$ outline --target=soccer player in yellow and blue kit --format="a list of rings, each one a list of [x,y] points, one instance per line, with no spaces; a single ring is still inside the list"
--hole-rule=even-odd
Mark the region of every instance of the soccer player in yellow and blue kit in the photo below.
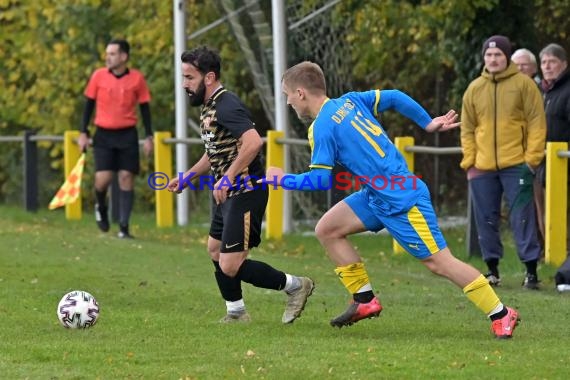
[[[396,241],[434,273],[447,278],[462,289],[468,298],[492,320],[492,332],[498,338],[510,338],[519,319],[517,311],[503,305],[483,275],[477,269],[453,257],[439,228],[426,185],[409,171],[405,161],[377,120],[378,113],[393,109],[412,120],[428,132],[443,131],[458,127],[457,114],[453,110],[444,115],[432,119],[422,107],[406,94],[397,90],[350,92],[336,99],[327,98],[324,74],[316,63],[303,62],[288,69],[282,77],[282,89],[290,106],[294,109],[301,120],[313,120],[308,132],[312,153],[310,171],[302,174],[285,174],[282,169],[273,167],[267,169],[266,180],[294,190],[313,190],[319,188],[313,184],[329,183],[333,166],[338,163],[359,179],[363,186],[361,190],[350,195],[324,214],[315,228],[316,235],[336,266],[335,273],[354,299],[346,311],[329,322],[335,327],[348,326],[360,320],[378,316],[382,310],[379,299],[375,296],[365,267],[358,253],[347,239],[348,235],[365,231],[379,231],[386,228]]]

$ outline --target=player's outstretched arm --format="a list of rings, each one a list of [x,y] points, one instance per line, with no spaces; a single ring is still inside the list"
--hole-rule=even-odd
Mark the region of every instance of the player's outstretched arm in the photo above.
[[[279,186],[285,174],[283,170],[283,169],[276,167],[271,166],[267,168],[266,174],[265,181],[274,185],[275,186]],[[258,182],[263,182],[263,180],[259,180]]]
[[[203,175],[209,172],[211,166],[208,157],[206,153],[204,153],[199,161],[195,163],[192,167],[183,174],[182,178],[198,178]],[[186,183],[180,183],[180,175],[175,175],[171,177],[166,189],[170,192],[181,193],[187,185]]]
[[[286,174],[281,168],[275,167],[269,167],[266,172],[266,177],[257,182],[260,183],[265,183],[273,185],[275,187],[279,186],[287,190],[313,191],[322,190],[328,190],[332,183],[332,173],[331,169],[318,168],[312,169],[307,172],[299,174]]]
[[[428,132],[442,132],[450,130],[458,127],[462,123],[457,121],[458,115],[455,110],[450,110],[444,115],[435,118],[426,126],[425,130]]]

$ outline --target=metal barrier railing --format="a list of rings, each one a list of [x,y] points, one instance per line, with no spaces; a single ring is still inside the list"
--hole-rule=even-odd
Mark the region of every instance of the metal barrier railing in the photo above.
[[[566,258],[567,195],[568,163],[570,156],[567,143],[547,143],[546,156],[545,258],[546,262],[560,265]],[[41,141],[64,142],[64,172],[66,179],[80,155],[79,147],[76,142],[80,131],[66,131],[63,136],[37,135],[32,131],[27,131],[21,136],[0,136],[0,142],[19,142],[24,144],[24,202],[26,210],[36,211],[38,207],[37,194],[38,185],[37,152],[37,142]],[[180,143],[189,144],[203,144],[201,138],[172,138],[170,132],[154,132],[155,148],[154,153],[155,171],[169,173],[172,169],[172,145]],[[282,131],[269,131],[265,139],[267,152],[267,166],[283,167],[285,160],[284,144],[308,146],[308,141],[303,139],[285,138]],[[410,171],[414,170],[414,153],[438,155],[461,154],[461,147],[435,147],[415,146],[413,137],[398,137],[393,142],[407,161]],[[271,189],[266,217],[266,237],[280,239],[283,234],[283,203],[284,195],[282,189]],[[173,194],[167,191],[156,191],[156,223],[158,227],[173,226]],[[81,196],[74,203],[66,205],[66,219],[81,219]],[[473,234],[474,223],[469,223],[467,241],[469,253],[477,240]],[[471,220],[471,202],[468,198],[468,220]],[[397,253],[402,250],[394,241],[394,249]]]

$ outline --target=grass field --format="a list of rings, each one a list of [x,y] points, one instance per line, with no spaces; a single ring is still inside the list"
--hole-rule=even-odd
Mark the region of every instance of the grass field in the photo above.
[[[544,286],[541,291],[525,291],[520,288],[523,272],[510,240],[506,241],[507,256],[501,267],[504,285],[498,292],[504,302],[519,309],[523,321],[511,341],[494,340],[489,331],[490,321],[467,301],[462,292],[443,279],[435,277],[411,257],[391,255],[391,240],[385,236],[362,235],[352,239],[365,258],[372,283],[385,308],[380,318],[364,321],[342,330],[330,328],[328,320],[346,308],[348,295],[334,274],[333,267],[313,236],[289,236],[282,242],[265,241],[252,255],[290,273],[308,275],[318,284],[301,318],[291,325],[282,325],[280,320],[286,298],[284,294],[244,285],[245,300],[253,320],[250,324],[222,325],[216,321],[225,313],[225,305],[218,293],[212,273],[213,267],[204,250],[206,228],[198,226],[157,230],[153,227],[154,215],[135,215],[133,232],[137,240],[125,241],[99,233],[89,213],[81,222],[66,222],[61,211],[28,214],[14,207],[1,206],[0,230],[0,379],[486,379],[567,379],[570,365],[570,296],[555,293],[552,280],[553,268],[543,265],[538,270]],[[65,330],[56,319],[56,305],[64,293],[76,289],[87,290],[96,297],[101,307],[99,322],[90,330]],[[445,232],[450,245],[458,257],[465,259],[463,229]],[[481,259],[475,258],[469,261],[480,270],[484,268]]]

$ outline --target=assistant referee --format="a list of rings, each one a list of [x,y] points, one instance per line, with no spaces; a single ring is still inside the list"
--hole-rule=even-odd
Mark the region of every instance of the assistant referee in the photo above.
[[[144,77],[140,71],[127,67],[130,51],[130,44],[125,39],[113,39],[106,45],[106,67],[94,70],[84,92],[86,99],[78,144],[83,151],[89,144],[89,132],[88,127],[94,109],[96,130],[93,140],[95,163],[95,193],[96,197],[95,216],[100,231],[107,232],[110,228],[107,203],[107,190],[113,178],[113,173],[118,171],[119,191],[119,238],[133,238],[129,231],[129,221],[134,201],[134,175],[140,172],[136,106],[139,104],[145,130],[144,153],[148,156],[153,150],[151,115],[149,103],[151,99],[150,92]]]

